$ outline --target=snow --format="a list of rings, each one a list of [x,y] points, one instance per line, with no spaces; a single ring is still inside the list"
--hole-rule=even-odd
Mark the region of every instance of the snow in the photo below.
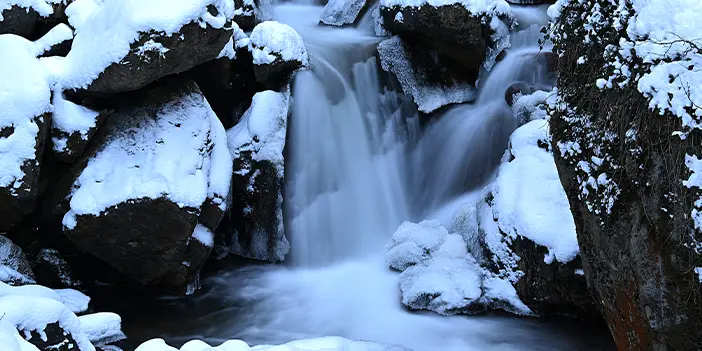
[[[36,347],[24,339],[18,332],[14,325],[7,321],[0,320],[0,349],[6,351],[39,351]]]
[[[135,351],[245,351],[353,351],[408,351],[408,349],[401,346],[386,345],[382,344],[360,341],[355,341],[339,337],[324,337],[322,338],[292,341],[283,345],[260,345],[251,347],[243,341],[239,340],[230,340],[218,346],[211,346],[202,341],[196,340],[191,341],[185,344],[179,349],[167,345],[163,339],[153,339],[146,342],[137,347]]]
[[[35,41],[36,53],[37,55],[41,55],[50,50],[53,46],[61,43],[65,41],[73,39],[74,35],[73,31],[67,24],[60,23],[53,28],[42,37]]]
[[[25,163],[34,162],[37,150],[35,149],[39,130],[36,118],[53,110],[50,101],[51,94],[50,83],[50,76],[44,67],[36,58],[36,48],[34,43],[15,35],[9,34],[0,35],[0,68],[0,130],[12,127],[15,131],[7,137],[0,138],[0,188],[8,187],[12,193],[21,186],[25,175],[21,168]]]
[[[524,95],[518,95],[514,97],[514,102],[512,108],[515,116],[522,122],[527,122],[540,119],[545,121],[548,117],[548,114],[545,108],[547,101],[551,95],[551,92],[541,91],[537,91],[532,94]]]
[[[322,14],[320,18],[321,22],[328,25],[341,26],[354,23],[362,9],[366,4],[366,0],[330,0],[325,6]]]
[[[69,229],[75,228],[78,215],[99,215],[109,208],[132,199],[155,199],[164,197],[182,207],[199,209],[209,195],[217,196],[220,207],[226,207],[225,199],[229,191],[232,162],[225,148],[224,130],[215,114],[199,91],[181,93],[177,99],[165,103],[147,115],[145,110],[130,111],[129,115],[113,116],[112,122],[104,126],[109,136],[98,152],[93,156],[74,183],[70,201],[70,209],[63,218],[63,225]]]
[[[33,296],[12,295],[0,296],[0,313],[3,317],[2,321],[7,321],[13,325],[19,330],[24,332],[35,331],[45,340],[44,330],[48,324],[58,323],[60,327],[72,336],[80,351],[94,351],[95,349],[81,328],[81,324],[78,317],[58,301],[48,298]]]
[[[72,23],[77,28],[71,51],[63,61],[60,77],[61,86],[67,89],[85,88],[103,72],[110,65],[118,62],[129,53],[131,44],[138,40],[141,33],[160,32],[171,35],[177,32],[185,25],[192,22],[198,22],[203,26],[207,24],[215,28],[222,28],[228,19],[232,18],[234,7],[233,0],[184,0],[180,1],[160,0],[144,1],[140,0],[106,1],[101,4],[94,0],[80,0],[66,10]],[[215,18],[207,10],[207,6],[214,6],[219,13]]]
[[[125,339],[126,335],[121,330],[121,317],[115,313],[101,312],[78,317],[82,328],[87,337],[93,344],[100,345],[104,345]]]
[[[451,86],[446,86],[427,83],[427,79],[414,70],[409,60],[409,54],[400,38],[396,36],[383,41],[378,46],[378,51],[380,56],[382,68],[386,71],[391,72],[396,76],[401,86],[404,93],[412,96],[420,111],[429,113],[443,106],[454,103],[460,103],[470,101],[474,99],[476,91],[475,85],[468,83],[456,83]]]
[[[63,0],[0,0],[0,21],[3,21],[2,11],[9,9],[13,6],[18,6],[27,10],[31,9],[37,12],[41,17],[47,17],[51,15],[53,11],[52,3],[58,3]]]
[[[448,6],[456,4],[463,6],[470,12],[475,15],[484,15],[497,16],[511,14],[511,10],[509,4],[503,0],[380,0],[380,7],[391,7],[395,6],[406,7],[420,7],[426,5],[435,7]]]
[[[443,227],[439,221],[433,220],[426,220],[419,223],[406,222],[402,223],[392,237],[386,248],[387,254],[386,258],[388,266],[397,270],[402,271],[409,267],[429,258],[430,252],[443,243],[448,235],[448,231]]]
[[[214,233],[204,226],[200,224],[197,224],[192,234],[192,238],[203,244],[204,246],[209,247],[214,247]]]
[[[285,146],[290,95],[290,92],[277,92],[268,90],[254,94],[250,108],[244,114],[238,124],[227,130],[228,145],[233,159],[239,158],[242,152],[250,151],[254,161],[269,161],[275,166],[279,177],[282,178],[284,174],[284,161],[283,150]]]
[[[137,48],[136,53],[139,56],[145,61],[148,62],[150,61],[150,57],[148,53],[153,52],[157,53],[161,58],[165,58],[165,54],[170,50],[162,45],[164,44],[156,42],[152,39],[150,39],[145,42],[139,47]]]
[[[498,176],[493,188],[494,202],[493,210],[501,230],[509,235],[521,235],[548,249],[558,262],[566,263],[574,259],[579,254],[579,249],[574,222],[567,197],[560,181],[553,156],[550,152],[539,146],[539,141],[548,145],[548,122],[544,120],[534,120],[517,129],[510,138],[510,151],[514,159],[501,165],[498,171]]]
[[[267,21],[259,24],[254,28],[249,38],[250,40],[249,48],[252,53],[254,64],[260,65],[273,63],[278,57],[284,61],[298,61],[304,66],[309,66],[309,59],[307,51],[301,36],[291,27],[285,24],[273,21]]]
[[[91,110],[83,106],[78,105],[64,98],[62,93],[56,92],[53,97],[54,113],[52,121],[52,127],[69,135],[73,133],[79,133],[82,139],[87,140],[90,129],[95,128],[99,112]],[[64,151],[65,147],[66,139],[53,138],[54,149],[59,152]]]
[[[0,281],[5,282],[12,282],[18,284],[34,284],[35,282],[34,277],[29,275],[32,271],[26,272],[26,274],[20,273],[21,270],[30,270],[29,263],[24,256],[23,251],[10,240],[4,236],[0,235]]]
[[[40,297],[55,300],[65,305],[70,310],[75,313],[85,312],[88,308],[90,298],[78,291],[71,289],[61,289],[53,290],[43,286],[37,285],[26,285],[13,287],[2,282],[0,282],[0,297],[12,295],[20,295],[30,297]]]

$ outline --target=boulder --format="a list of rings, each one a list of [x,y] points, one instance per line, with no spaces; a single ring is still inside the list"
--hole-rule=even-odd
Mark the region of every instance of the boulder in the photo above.
[[[388,32],[400,36],[407,63],[404,68],[394,64],[391,71],[397,75],[405,93],[413,95],[421,111],[428,113],[446,104],[464,102],[472,100],[476,82],[481,71],[491,69],[498,56],[509,43],[509,29],[515,21],[507,3],[500,5],[468,6],[461,3],[405,3],[393,0],[382,0],[379,11],[383,26]],[[426,86],[437,86],[445,89],[467,91],[462,94],[456,94],[444,99],[430,92],[417,97],[416,90],[424,90],[410,84],[409,79],[399,77],[402,73],[418,76],[415,80]],[[381,58],[398,56],[394,50],[386,53],[381,52]],[[382,67],[387,70],[386,65]]]
[[[509,106],[513,106],[515,101],[515,97],[517,97],[520,95],[529,95],[533,93],[537,90],[535,87],[524,82],[516,82],[508,87],[505,93],[505,100]]]
[[[251,34],[249,43],[254,65],[254,74],[258,83],[266,89],[278,91],[287,85],[293,73],[302,67],[309,67],[309,57],[303,41],[299,34],[290,26],[273,21],[266,21],[256,26]]]
[[[351,25],[355,23],[362,13],[368,10],[368,5],[373,1],[361,0],[331,0],[325,5],[324,10],[320,18],[320,23],[333,26],[342,26]]]
[[[582,30],[590,25],[592,7],[582,3],[572,2],[555,8],[551,15],[559,20],[552,30],[555,49],[559,51],[558,96],[550,111],[551,117],[552,145],[561,182],[567,195],[576,225],[585,275],[591,292],[599,307],[620,350],[702,350],[702,254],[702,227],[699,222],[700,194],[698,159],[701,153],[702,135],[699,130],[700,94],[690,94],[690,82],[700,78],[699,24],[684,17],[699,10],[699,4],[693,1],[681,6],[631,9],[631,4],[604,4],[596,13],[607,22],[598,22],[596,31]],[[618,56],[619,52],[631,52],[631,56]],[[672,67],[684,67],[673,72]]]
[[[16,245],[9,239],[3,235],[0,235],[0,281],[15,286],[35,283],[35,275],[29,262],[26,258],[22,249]]]
[[[66,6],[74,0],[40,0],[32,1],[10,0],[0,4],[0,34],[15,34],[31,40],[37,39],[47,33],[58,24],[68,22],[65,12]]]
[[[47,201],[45,210],[47,222],[60,226],[67,238],[82,250],[95,256],[110,265],[125,276],[142,284],[159,284],[181,289],[193,279],[210,251],[192,247],[198,243],[199,221],[214,229],[224,215],[231,178],[232,161],[226,146],[226,135],[224,129],[195,83],[174,78],[146,90],[139,96],[125,102],[106,118],[105,123],[95,136],[89,148],[57,185]]]
[[[75,278],[72,269],[69,264],[65,261],[60,252],[54,249],[42,249],[37,255],[34,261],[34,271],[38,282],[43,285],[52,288],[80,288],[82,285],[81,281]]]
[[[218,57],[232,37],[233,2],[229,1],[210,0],[202,2],[202,7],[194,6],[188,1],[172,3],[167,17],[155,11],[148,2],[130,1],[103,2],[100,6],[100,11],[93,11],[90,16],[81,15],[71,20],[78,29],[70,52],[62,62],[59,72],[63,89],[79,89],[89,94],[108,95],[137,90],[162,77],[184,72],[198,65]]]
[[[11,34],[0,35],[0,78],[0,153],[0,231],[5,231],[22,220],[23,217],[33,211],[38,195],[39,174],[46,141],[51,120],[51,95],[49,74],[36,58],[36,48],[33,42]]]
[[[68,164],[75,163],[85,150],[89,142],[97,132],[100,127],[109,113],[107,110],[95,111],[89,108],[80,105],[66,99],[61,92],[55,92],[52,100],[54,109],[52,124],[50,135],[52,144],[51,153],[52,158]]]
[[[13,5],[7,9],[0,8],[0,34],[13,34],[21,36],[25,38],[30,38],[33,32],[39,16],[39,14],[32,8],[28,9],[17,5]]]
[[[506,0],[507,2],[511,4],[522,5],[537,5],[548,4],[552,4],[556,2],[556,0]]]
[[[265,91],[255,94],[251,105],[237,125],[227,131],[228,143],[234,164],[232,179],[232,201],[228,215],[219,229],[220,236],[232,253],[249,258],[273,262],[282,261],[289,250],[289,244],[284,234],[283,219],[283,203],[282,188],[284,173],[283,150],[285,146],[290,99],[289,91],[283,92]]]

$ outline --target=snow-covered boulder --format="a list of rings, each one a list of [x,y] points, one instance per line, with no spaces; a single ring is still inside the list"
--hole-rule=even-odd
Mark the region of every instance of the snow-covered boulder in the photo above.
[[[225,130],[194,82],[172,79],[143,93],[142,97],[130,102],[126,102],[107,117],[105,123],[93,140],[90,148],[56,186],[46,206],[47,220],[61,226],[66,236],[80,248],[106,262],[123,274],[143,284],[161,283],[180,288],[194,277],[208,255],[212,245],[211,232],[218,224],[226,209],[231,177],[232,162],[228,150]]]
[[[163,339],[156,339],[150,340],[140,345],[135,351],[272,351],[276,350],[295,351],[316,351],[320,350],[331,351],[410,351],[407,348],[396,345],[391,345],[362,341],[356,341],[338,337],[324,337],[322,338],[293,341],[282,345],[265,345],[249,346],[246,342],[239,340],[229,340],[218,346],[211,346],[204,342],[199,340],[193,340],[185,344],[179,349],[167,345]]]
[[[510,282],[514,285],[521,300],[534,312],[543,315],[560,315],[580,317],[596,317],[599,313],[591,297],[583,274],[574,222],[568,201],[560,181],[548,139],[548,120],[536,119],[517,129],[510,138],[510,146],[503,163],[498,170],[497,180],[487,187],[487,195],[479,205],[479,226],[487,253],[488,262],[485,266],[495,274],[510,272]],[[537,97],[548,93],[538,92]]]
[[[402,295],[402,303],[413,310],[430,310],[444,315],[463,314],[475,314],[491,309],[501,309],[518,314],[525,315],[531,314],[530,309],[520,301],[514,288],[507,279],[498,276],[483,268],[468,250],[469,245],[464,239],[464,233],[450,233],[437,220],[426,220],[419,223],[404,222],[398,229],[387,246],[387,262],[390,267],[402,271],[400,278],[400,288]]]
[[[290,92],[263,91],[255,95],[251,105],[237,125],[227,131],[228,144],[234,164],[232,180],[232,201],[229,214],[220,228],[223,236],[232,253],[246,257],[273,262],[282,261],[289,250],[289,244],[284,234],[283,221],[283,205],[282,188],[284,173],[283,150],[285,146],[290,100]]]
[[[87,0],[81,0],[69,5],[66,11],[69,15],[69,20],[77,29],[71,50],[67,56],[56,65],[56,75],[60,77],[60,85],[64,89],[83,89],[90,93],[109,94],[137,90],[162,77],[183,72],[199,64],[215,59],[232,37],[231,21],[234,10],[233,0],[188,0],[180,1],[158,0],[145,1],[135,0],[98,2]]]
[[[65,261],[60,252],[54,249],[42,249],[37,255],[33,263],[33,269],[38,281],[43,285],[53,288],[78,288],[82,285],[81,281],[75,278],[72,269],[69,264]]]
[[[0,231],[4,231],[21,220],[24,216],[33,210],[38,196],[39,171],[50,124],[52,108],[51,103],[50,74],[36,58],[38,50],[34,43],[13,34],[0,35],[0,111]]]
[[[548,4],[552,4],[556,2],[558,0],[506,0],[507,2],[511,4],[524,5],[535,5]]]
[[[292,74],[300,68],[309,66],[309,57],[304,43],[300,35],[291,26],[273,21],[267,21],[256,25],[249,38],[249,48],[253,56],[255,79],[266,89],[279,90],[286,85]]]
[[[320,18],[320,22],[327,25],[338,26],[343,26],[355,23],[361,13],[364,9],[367,10],[367,5],[371,2],[366,0],[331,0],[328,1]]]
[[[50,134],[52,146],[51,151],[52,157],[60,161],[67,163],[74,163],[82,155],[90,141],[104,121],[107,111],[94,111],[86,107],[75,103],[66,99],[61,92],[55,92],[52,101],[54,108],[52,124]]]
[[[30,264],[21,248],[13,243],[10,239],[0,234],[0,281],[4,282],[11,285],[16,285],[35,284],[35,278],[34,273]]]
[[[509,45],[509,29],[514,23],[514,17],[508,4],[503,0],[469,0],[419,1],[381,0],[379,7],[379,14],[384,28],[392,34],[399,35],[402,39],[394,39],[381,43],[379,50],[383,68],[395,74],[398,78],[405,93],[413,96],[420,110],[427,113],[447,104],[464,102],[472,100],[480,73],[491,69],[500,53]]]
[[[30,3],[32,2],[20,1],[4,1],[0,3],[0,34],[13,34],[28,38],[32,35],[35,26],[39,15],[35,9],[31,6],[28,8],[21,6],[15,3]],[[37,3],[41,3],[43,1],[37,1]]]

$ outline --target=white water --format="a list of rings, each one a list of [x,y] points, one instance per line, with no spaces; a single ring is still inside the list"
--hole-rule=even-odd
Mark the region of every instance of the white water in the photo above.
[[[576,350],[583,342],[544,326],[535,320],[499,317],[443,317],[428,313],[410,313],[400,303],[398,274],[387,269],[383,259],[384,244],[403,220],[421,220],[427,213],[446,222],[455,207],[467,198],[476,199],[476,193],[464,195],[489,180],[507,145],[508,137],[516,125],[504,100],[504,91],[515,79],[539,83],[543,77],[531,60],[536,51],[533,33],[520,35],[515,41],[515,47],[484,81],[476,104],[451,108],[420,135],[419,122],[412,108],[397,94],[381,89],[379,73],[373,57],[379,39],[356,29],[334,29],[316,26],[321,7],[282,4],[276,8],[275,18],[291,25],[302,35],[311,54],[315,70],[298,74],[293,88],[294,108],[289,137],[286,170],[286,229],[292,244],[292,267],[274,266],[247,268],[213,278],[207,283],[212,289],[198,299],[205,306],[214,300],[226,307],[196,323],[210,326],[187,338],[199,337],[215,341],[239,337],[252,344],[285,342],[295,339],[332,335],[404,345],[418,351],[451,350]]]

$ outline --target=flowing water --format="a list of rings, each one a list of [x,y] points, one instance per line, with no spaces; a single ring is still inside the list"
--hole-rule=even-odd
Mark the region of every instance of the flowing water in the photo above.
[[[429,313],[411,313],[401,306],[398,286],[399,274],[388,270],[383,260],[384,246],[401,221],[432,217],[447,222],[456,206],[477,196],[475,191],[490,180],[507,146],[509,135],[518,125],[504,99],[505,89],[515,81],[547,85],[553,81],[538,56],[538,26],[523,25],[513,36],[512,48],[487,77],[482,77],[477,102],[446,109],[440,116],[422,127],[412,101],[397,92],[388,76],[379,71],[374,49],[380,41],[367,27],[335,29],[316,25],[322,10],[320,6],[284,4],[275,7],[275,18],[294,27],[302,35],[312,58],[313,70],[297,73],[293,88],[294,105],[287,147],[285,197],[286,229],[292,248],[288,265],[247,266],[205,279],[202,293],[190,299],[161,302],[169,315],[179,315],[164,322],[157,307],[150,306],[151,313],[141,315],[137,329],[178,343],[197,337],[215,343],[238,337],[252,344],[285,342],[295,339],[332,335],[404,345],[418,351],[449,350],[588,350],[609,349],[606,334],[565,323],[504,316],[444,317]],[[519,9],[527,24],[543,21],[543,8]]]

